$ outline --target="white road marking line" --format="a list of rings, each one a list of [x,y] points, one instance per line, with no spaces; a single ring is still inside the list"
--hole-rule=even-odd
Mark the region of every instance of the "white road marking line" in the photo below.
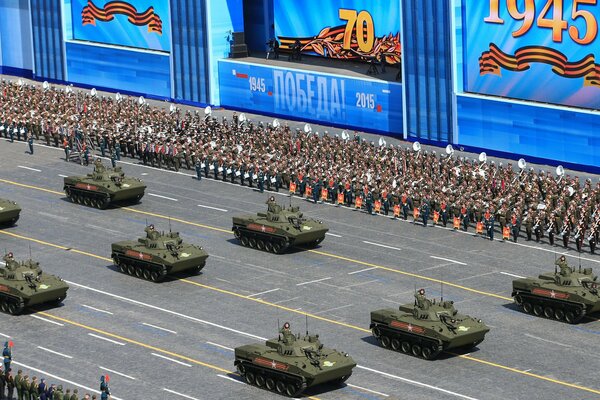
[[[523,276],[517,275],[505,272],[498,272],[501,274],[517,278],[526,278]]]
[[[154,353],[150,353],[154,356],[165,359],[184,366],[191,367],[192,367],[192,365],[167,357],[160,354]]]
[[[90,306],[85,304],[81,304],[81,306],[82,306],[89,309],[99,312],[111,315],[115,315],[111,312],[107,311]]]
[[[54,321],[48,319],[35,315],[31,315],[31,317],[44,321],[50,323],[60,326],[64,326],[64,324]]]
[[[22,363],[14,361],[11,362],[16,365],[17,365],[29,370],[34,371],[42,375],[47,378],[49,377],[60,381],[67,384],[75,386],[81,389],[85,389],[87,391],[99,394],[101,393],[98,390],[85,386],[76,382],[71,381],[66,379],[50,373]],[[116,400],[123,400],[112,395],[111,394],[111,399]]]
[[[196,206],[203,208],[215,210],[223,212],[228,212],[228,210],[220,208],[209,206],[199,204]]]
[[[63,177],[64,178],[69,177],[67,175],[59,174],[58,175],[59,177]]]
[[[379,395],[383,397],[389,397],[389,395],[379,392],[369,389],[359,386],[351,384],[346,383],[346,385],[350,387],[368,392]]]
[[[529,372],[533,369],[526,369],[528,370],[524,370],[523,372]]]
[[[183,394],[166,388],[163,388],[164,391],[180,396],[191,400],[200,400],[188,395]]]
[[[250,297],[259,296],[260,295],[269,293],[280,290],[280,288],[276,288],[274,289],[273,289],[257,293],[249,295],[246,297]]]
[[[357,365],[357,369],[358,368],[388,377],[394,379],[404,382],[423,387],[437,391],[467,400],[477,400],[477,399],[441,388],[436,386],[427,384],[387,373],[359,365]]]
[[[115,374],[132,380],[136,380],[137,379],[133,377],[116,371],[114,370],[109,369],[101,366],[97,366],[102,370],[107,371]]]
[[[235,351],[233,350],[235,349],[227,347],[219,344],[207,341],[206,343],[217,347],[231,351]]]
[[[8,335],[1,333],[0,332],[0,336],[7,338],[10,338],[8,339],[12,338]]]
[[[370,267],[372,268],[368,268],[357,271],[351,272],[347,274],[351,275],[356,274],[368,271],[377,269],[377,267]]]
[[[147,173],[141,173],[142,176],[146,176],[149,174]]]
[[[18,168],[20,168],[33,171],[37,172],[41,172],[41,170],[37,169],[24,166],[19,165]]]
[[[328,312],[345,308],[353,306],[353,304],[348,304],[346,305],[337,307],[328,309],[321,311],[315,312],[314,314],[316,315]]]
[[[143,325],[154,328],[160,330],[168,332],[173,334],[177,334],[177,332],[175,331],[164,328],[154,325],[147,323],[146,324],[145,322],[141,324]]]
[[[434,256],[430,256],[431,258],[440,260],[445,261],[452,263],[466,266],[467,264],[463,262],[453,260],[441,257]]]
[[[85,289],[117,299],[128,302],[159,311],[160,311],[186,319],[222,329],[260,340],[267,340],[268,338],[261,337],[231,328],[207,321],[170,310],[121,296],[105,291],[96,289],[70,281],[64,281],[69,284],[75,286]]]
[[[150,196],[151,196],[168,200],[178,202],[178,199],[173,198],[156,194],[150,193],[147,194]]]
[[[573,347],[569,345],[568,345],[558,342],[546,339],[529,334],[525,334],[525,336],[526,336],[533,339],[549,343],[564,347],[569,348]]]
[[[114,230],[91,224],[85,224],[85,228],[86,227],[99,230],[105,232],[112,234],[119,234],[123,233],[116,230]]]
[[[363,241],[363,243],[372,245],[385,248],[394,250],[401,251],[401,249],[399,248],[390,246],[377,243],[367,241]]]
[[[527,245],[520,243],[515,243],[511,241],[506,241],[506,243],[513,245],[529,248],[543,251],[552,253],[556,253],[556,250],[549,249],[545,249],[537,246],[533,246]],[[600,263],[600,260],[597,260],[584,257],[580,257],[582,261],[583,260],[598,263]],[[573,258],[577,255],[573,254]]]
[[[214,254],[211,254],[210,256],[215,258],[222,259],[226,259],[226,257],[219,256]]]
[[[219,374],[216,376],[218,376],[225,379],[232,381],[239,384],[243,384],[245,383],[241,382],[238,380],[231,377],[226,376],[226,375]]]
[[[89,336],[93,337],[113,343],[121,346],[125,346],[125,343],[119,342],[102,336],[93,334],[94,333],[88,333]]]
[[[328,278],[324,278],[316,280],[305,282],[297,284],[296,285],[296,286],[300,286],[307,285],[307,284],[321,282],[327,280],[332,279],[332,277],[326,277]]]
[[[65,358],[71,359],[74,357],[64,354],[63,354],[59,352],[51,350],[41,346],[37,346],[37,348],[48,352],[53,354],[58,355]]]
[[[327,232],[326,231],[326,235],[335,237],[339,238],[343,238],[341,237],[343,236],[335,234]]]

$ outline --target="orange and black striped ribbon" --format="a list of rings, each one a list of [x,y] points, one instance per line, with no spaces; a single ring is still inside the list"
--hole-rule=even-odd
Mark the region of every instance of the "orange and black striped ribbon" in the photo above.
[[[584,77],[584,86],[593,86],[600,87],[600,65],[595,63],[595,55],[589,54],[580,60],[573,62],[568,62],[568,57],[559,51],[554,49],[542,46],[526,46],[517,50],[514,55],[510,55],[504,52],[495,44],[491,42],[489,51],[485,51],[479,59],[480,75],[492,74],[501,75],[501,68],[511,71],[518,72],[522,72],[527,70],[531,67],[530,63],[543,63],[552,66],[552,71],[559,76],[566,78],[579,78]]]
[[[82,25],[90,24],[95,25],[96,20],[104,22],[108,22],[114,19],[115,14],[127,15],[129,22],[137,26],[148,26],[148,32],[155,32],[162,35],[162,21],[158,14],[155,13],[152,6],[142,13],[138,13],[134,6],[124,1],[112,1],[108,3],[102,8],[97,7],[92,0],[88,0],[88,5],[83,8],[82,13]]]

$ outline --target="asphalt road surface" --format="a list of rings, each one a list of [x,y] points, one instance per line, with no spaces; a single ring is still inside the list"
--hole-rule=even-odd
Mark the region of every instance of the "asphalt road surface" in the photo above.
[[[230,232],[233,215],[263,211],[269,194],[208,179],[198,182],[190,170],[177,173],[141,166],[126,157],[120,164],[127,175],[142,178],[149,188],[139,204],[102,211],[70,203],[62,191],[63,176],[88,174],[93,168],[65,162],[63,150],[36,146],[34,156],[25,153],[26,144],[0,140],[0,197],[17,201],[23,209],[17,226],[0,231],[0,250],[12,251],[17,259],[28,258],[29,250],[46,271],[69,281],[70,289],[62,307],[30,311],[18,317],[0,314],[0,337],[12,338],[15,369],[85,392],[98,388],[100,374],[109,373],[114,399],[276,399],[280,397],[247,385],[234,373],[232,348],[277,336],[277,324],[289,321],[294,332],[304,332],[307,314],[309,331],[319,334],[324,345],[349,353],[359,365],[344,387],[327,386],[309,390],[306,397],[325,399],[600,399],[598,372],[600,368],[600,322],[592,316],[576,326],[529,316],[516,309],[510,296],[512,279],[553,270],[556,254],[566,254],[571,265],[578,265],[577,251],[543,243],[490,241],[472,235],[436,227],[424,227],[412,223],[292,198],[307,216],[323,220],[330,228],[330,236],[315,250],[296,250],[280,256],[241,247]],[[379,348],[369,332],[369,311],[413,302],[414,289],[423,287],[429,296],[454,301],[458,311],[481,319],[492,328],[484,341],[470,353],[444,354],[436,361],[426,361]],[[184,240],[202,245],[210,255],[202,274],[175,276],[158,285],[118,273],[110,258],[110,243],[144,236],[144,225],[152,222],[158,230],[169,230],[169,219],[173,230],[180,232]],[[600,269],[600,257],[582,252],[581,266]],[[275,198],[286,205],[291,200],[282,192]]]

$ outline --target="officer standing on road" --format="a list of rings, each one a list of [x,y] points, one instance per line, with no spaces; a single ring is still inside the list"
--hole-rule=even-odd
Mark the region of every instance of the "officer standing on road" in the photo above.
[[[201,181],[202,177],[201,176],[202,170],[201,163],[200,159],[197,159],[195,164],[195,168],[197,176],[197,180],[200,181]]]
[[[114,147],[111,151],[111,155],[110,155],[112,167],[115,168],[116,166],[116,159],[117,159],[115,150]]]
[[[430,210],[430,206],[428,198],[425,196],[423,199],[423,203],[422,203],[420,212],[422,217],[423,226],[427,228],[427,223],[429,216]]]
[[[27,140],[29,148],[29,151],[32,156],[34,151],[33,144],[33,135],[30,133]]]
[[[489,240],[493,241],[494,231],[494,217],[493,213],[491,213],[489,209],[486,209],[486,211],[484,215],[484,222],[487,234],[489,238]]]
[[[66,137],[64,137],[63,142],[63,146],[65,154],[65,161],[68,162],[69,160],[69,156],[70,152],[69,143]]]
[[[4,344],[3,355],[4,371],[8,371],[10,369],[10,365],[12,360],[12,353],[11,349],[12,345],[12,342],[8,341]],[[11,254],[13,253],[8,253]]]

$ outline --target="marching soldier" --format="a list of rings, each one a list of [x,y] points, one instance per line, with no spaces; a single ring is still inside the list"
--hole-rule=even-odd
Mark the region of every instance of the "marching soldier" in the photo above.
[[[470,220],[469,222],[469,219],[468,210],[465,204],[463,204],[461,208],[460,213],[461,222],[463,226],[463,230],[466,232],[467,232]]]
[[[33,136],[30,132],[27,139],[29,150],[30,155],[33,155],[34,151],[33,144]]]
[[[486,211],[483,218],[484,218],[484,223],[487,234],[487,235],[491,241],[493,241],[494,233],[494,216],[492,212],[491,213],[489,209],[486,209]]]
[[[514,211],[512,215],[511,220],[511,232],[513,236],[513,240],[516,244],[519,235],[520,227],[520,222],[517,216],[517,214],[516,210]]]
[[[585,236],[585,223],[582,219],[579,224],[576,230],[576,232],[574,236],[574,239],[576,246],[578,252],[581,252],[582,247]]]
[[[430,209],[430,205],[427,196],[424,196],[420,211],[420,213],[422,217],[423,226],[427,228],[427,222],[429,217]]]
[[[260,169],[258,173],[258,183],[257,181],[258,188],[260,193],[264,193],[264,183],[265,177],[264,173],[262,169]],[[315,202],[316,204],[316,199]]]
[[[373,204],[374,200],[372,191],[371,190],[370,191],[366,185],[365,187],[366,196],[365,201],[366,209],[368,213],[368,214],[372,215],[373,213]]]

